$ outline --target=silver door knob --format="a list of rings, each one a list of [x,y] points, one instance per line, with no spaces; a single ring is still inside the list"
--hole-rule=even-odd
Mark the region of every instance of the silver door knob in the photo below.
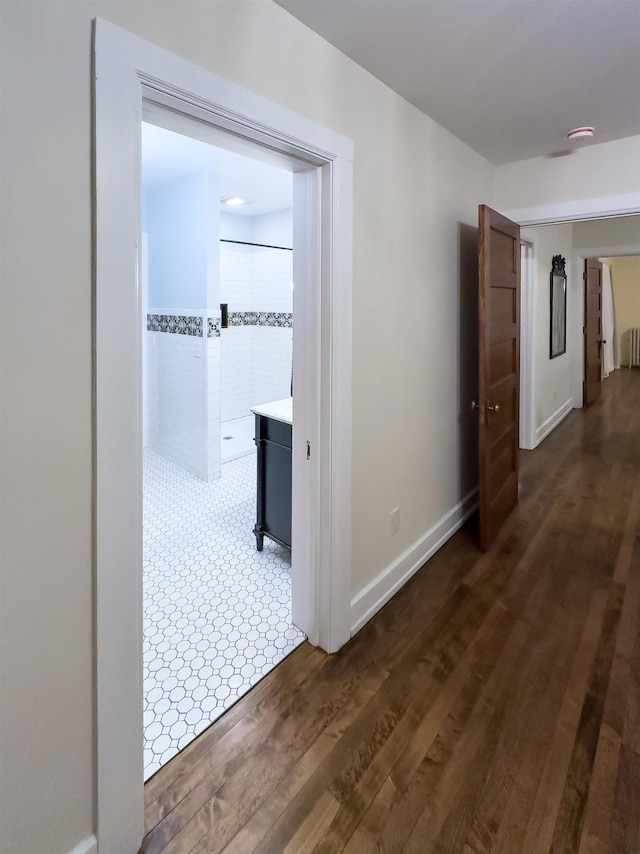
[[[499,404],[494,404],[496,405],[487,405],[487,409],[494,412],[498,412],[500,408]]]

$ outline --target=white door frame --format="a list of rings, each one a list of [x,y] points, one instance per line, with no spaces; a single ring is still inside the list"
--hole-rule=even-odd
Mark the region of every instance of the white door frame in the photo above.
[[[586,259],[591,258],[612,257],[634,255],[640,255],[640,243],[627,245],[583,247],[573,252],[572,259],[572,267],[574,271],[574,291],[576,295],[576,302],[574,309],[579,318],[579,336],[576,337],[574,358],[580,369],[579,378],[576,371],[573,384],[574,408],[582,408],[584,393],[583,389],[584,371],[584,315],[585,285],[583,277],[585,268],[584,263]]]
[[[502,211],[505,216],[519,224],[522,228],[545,225],[574,222],[640,214],[640,192],[606,197]],[[583,357],[582,331],[584,308],[582,301],[582,271],[584,258],[601,255],[636,254],[635,248],[630,246],[613,248],[599,247],[592,249],[581,248],[572,252],[573,287],[569,286],[569,292],[567,309],[568,317],[573,317],[573,344],[570,351],[571,363],[571,380],[573,407],[579,409],[582,405]],[[533,330],[535,299],[529,300],[522,299],[521,304],[521,328]],[[521,393],[521,403],[525,400],[525,412],[533,409],[535,396],[533,379],[525,393],[526,400]],[[521,363],[533,366],[534,361],[532,336],[528,336],[528,353],[524,353],[521,341]],[[535,433],[527,436],[528,443],[520,447],[536,448]],[[580,276],[579,284],[573,276]],[[535,266],[535,244],[534,240],[534,264]],[[532,284],[535,289],[535,277]]]
[[[535,448],[535,416],[533,403],[535,399],[534,347],[535,311],[535,284],[534,245],[531,240],[521,237],[521,329],[520,352],[521,356],[520,373],[520,413],[519,448],[530,449]]]
[[[94,203],[95,349],[95,479],[96,829],[100,854],[136,854],[143,836],[142,677],[142,568],[140,270],[140,141],[143,100],[161,104],[303,162],[307,167],[294,176],[295,240],[305,264],[297,267],[294,335],[306,340],[306,347],[294,346],[296,388],[293,460],[294,474],[294,618],[313,643],[334,652],[349,639],[351,527],[351,309],[353,182],[353,142],[161,49],[99,18],[94,27],[95,88],[94,99],[95,198]],[[306,569],[296,581],[296,568],[304,563]],[[312,455],[307,463],[307,441]]]

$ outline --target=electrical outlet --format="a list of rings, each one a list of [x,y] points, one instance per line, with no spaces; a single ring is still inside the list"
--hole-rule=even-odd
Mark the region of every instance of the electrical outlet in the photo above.
[[[390,535],[392,536],[398,533],[400,525],[400,511],[399,506],[391,511],[390,516]]]

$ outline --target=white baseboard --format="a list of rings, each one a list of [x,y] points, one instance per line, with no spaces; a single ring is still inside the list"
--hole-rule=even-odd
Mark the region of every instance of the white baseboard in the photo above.
[[[535,438],[537,447],[573,409],[573,401],[570,399],[560,406],[536,431]]]
[[[95,835],[92,835],[79,843],[69,854],[97,854],[98,849],[97,846],[97,841]]]
[[[413,545],[354,597],[351,602],[351,635],[353,636],[379,609],[383,607],[406,582],[462,525],[477,507],[477,487],[459,502]]]

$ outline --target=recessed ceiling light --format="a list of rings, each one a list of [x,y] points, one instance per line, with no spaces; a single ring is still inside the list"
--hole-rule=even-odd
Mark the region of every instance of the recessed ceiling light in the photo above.
[[[567,134],[566,139],[573,142],[577,142],[584,141],[593,137],[594,133],[594,128],[592,127],[586,126],[573,129]]]
[[[221,199],[221,203],[230,206],[239,206],[245,204],[246,200],[238,196],[226,196]]]

